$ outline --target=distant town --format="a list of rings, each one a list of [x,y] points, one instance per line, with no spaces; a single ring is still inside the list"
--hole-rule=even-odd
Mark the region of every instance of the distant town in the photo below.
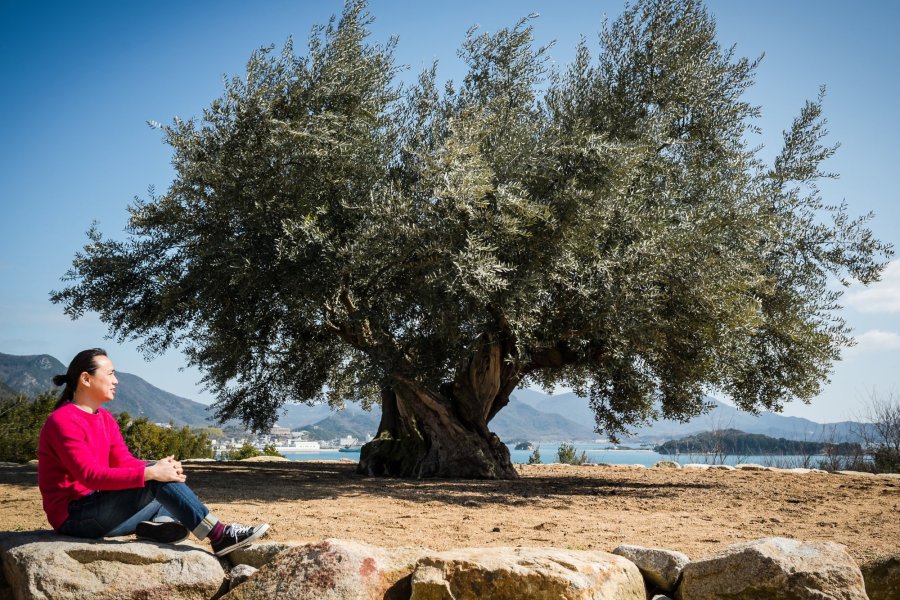
[[[251,445],[261,451],[268,447],[273,448],[279,453],[291,453],[314,452],[326,450],[334,450],[346,452],[358,452],[363,444],[371,439],[371,434],[365,440],[361,440],[354,436],[349,435],[329,440],[312,440],[308,431],[292,431],[288,428],[276,425],[270,429],[268,433],[253,434],[247,433],[243,436],[228,436],[213,441],[213,451],[215,456],[222,456],[247,444]]]

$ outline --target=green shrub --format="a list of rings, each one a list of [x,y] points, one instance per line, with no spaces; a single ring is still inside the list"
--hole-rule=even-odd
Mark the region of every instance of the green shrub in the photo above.
[[[558,462],[562,464],[582,465],[590,463],[585,451],[583,451],[580,456],[576,456],[574,444],[568,443],[561,443],[558,449]]]
[[[37,449],[40,430],[57,401],[57,396],[52,392],[46,392],[33,399],[23,395],[3,399],[0,403],[0,461],[24,463],[37,458]]]
[[[283,455],[277,451],[274,444],[269,444],[264,447],[262,451],[262,455],[267,456],[272,456],[283,457]]]
[[[263,455],[263,452],[258,449],[248,442],[245,442],[241,447],[230,450],[225,453],[224,458],[227,460],[242,460],[248,458],[258,457]]]
[[[878,473],[900,473],[900,452],[886,445],[876,447],[872,453],[875,471]]]
[[[540,453],[539,447],[536,447],[533,452],[528,459],[528,464],[542,464],[542,461]]]
[[[186,426],[181,428],[169,427],[162,427],[148,421],[146,417],[132,419],[126,411],[116,417],[123,435],[125,442],[134,456],[143,460],[154,460],[173,455],[179,460],[190,458],[213,458],[212,445],[206,432],[195,431]]]

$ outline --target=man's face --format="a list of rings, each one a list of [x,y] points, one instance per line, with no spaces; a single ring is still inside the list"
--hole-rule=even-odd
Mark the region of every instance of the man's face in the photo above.
[[[105,356],[95,356],[94,361],[96,368],[93,374],[85,372],[81,374],[80,384],[84,386],[90,397],[101,402],[105,402],[113,400],[118,382],[113,364],[109,358]]]

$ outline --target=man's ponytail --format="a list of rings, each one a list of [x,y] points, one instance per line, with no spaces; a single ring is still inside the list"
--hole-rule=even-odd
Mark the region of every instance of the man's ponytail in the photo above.
[[[98,356],[107,356],[107,353],[102,348],[94,348],[79,352],[70,363],[66,374],[53,376],[53,383],[57,386],[65,386],[54,408],[54,410],[73,400],[81,373],[86,372],[93,375],[97,367],[94,359]]]

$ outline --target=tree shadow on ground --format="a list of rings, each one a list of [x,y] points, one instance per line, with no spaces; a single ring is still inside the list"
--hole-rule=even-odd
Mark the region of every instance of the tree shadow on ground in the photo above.
[[[516,506],[525,505],[537,499],[577,497],[620,497],[632,499],[662,499],[693,491],[714,489],[717,485],[707,482],[682,482],[648,483],[637,481],[626,472],[612,473],[584,467],[573,469],[571,474],[549,476],[531,475],[512,480],[472,480],[428,479],[420,480],[366,477],[355,473],[356,464],[348,462],[253,462],[230,461],[191,463],[185,465],[189,485],[205,503],[256,502],[262,503],[282,501],[353,498],[358,496],[381,497],[397,500],[437,502],[455,506],[474,507],[493,505]],[[0,485],[37,489],[37,470],[35,465],[0,466]]]
[[[591,497],[615,496],[642,499],[666,498],[683,492],[710,489],[717,486],[707,482],[669,483],[644,483],[595,471],[583,470],[572,475],[528,476],[513,480],[462,480],[432,479],[418,480],[366,477],[355,473],[356,465],[351,463],[324,463],[302,462],[280,463],[255,463],[251,466],[239,462],[190,465],[189,482],[201,498],[211,502],[224,502],[334,499],[358,496],[383,497],[398,500],[435,502],[470,507],[489,505],[523,505],[540,498]]]
[[[24,464],[20,465],[8,464],[4,464],[0,466],[0,485],[7,485],[25,488],[37,488],[37,464]]]

